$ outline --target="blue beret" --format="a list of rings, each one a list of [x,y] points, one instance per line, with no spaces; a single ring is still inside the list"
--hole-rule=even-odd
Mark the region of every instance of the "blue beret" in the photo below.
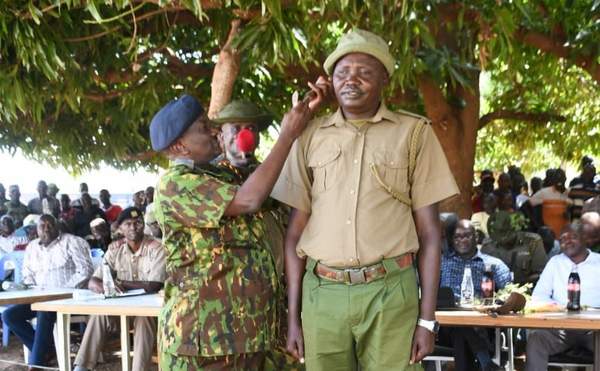
[[[153,150],[157,151],[161,151],[165,149],[174,141],[181,136],[186,129],[200,116],[204,113],[204,109],[200,103],[193,97],[189,95],[183,95],[178,99],[171,101],[160,110],[153,118],[150,125],[150,137]]]

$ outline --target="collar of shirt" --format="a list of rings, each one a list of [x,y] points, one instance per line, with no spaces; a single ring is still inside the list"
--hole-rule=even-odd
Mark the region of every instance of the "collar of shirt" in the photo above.
[[[366,121],[374,124],[382,121],[385,119],[395,122],[394,118],[395,118],[394,114],[388,110],[384,102],[381,102],[380,106],[377,112],[373,117]],[[329,127],[334,125],[337,127],[342,127],[347,121],[342,112],[341,108],[338,108],[338,110],[326,120],[321,126],[322,128]]]
[[[122,246],[124,251],[125,251],[133,257],[139,257],[143,252],[146,248],[153,240],[145,235],[140,245],[140,248],[135,252],[134,253],[128,244],[126,239],[123,239],[123,242],[121,246]]]
[[[468,259],[465,259],[460,256],[453,249],[449,249],[447,253],[448,257],[454,259],[459,259],[467,261],[481,260],[482,262],[484,259],[484,257],[480,251],[478,249],[475,255]]]
[[[580,267],[585,265],[594,264],[596,263],[596,258],[597,260],[598,255],[594,255],[590,249],[586,249],[588,253],[588,254],[584,261],[581,262],[577,264],[572,261],[566,254],[562,253],[559,254],[559,256],[564,262],[564,264],[570,264],[571,266],[575,266]]]
[[[173,160],[172,159],[171,164],[172,166],[181,165],[183,165],[189,168],[193,169],[194,167],[194,161],[190,159],[182,158],[177,158]]]
[[[44,249],[48,249],[53,247],[58,244],[59,244],[63,237],[63,233],[61,232],[60,232],[57,238],[52,241],[48,244],[46,245],[42,245],[40,240],[38,238],[37,242],[38,241],[37,243],[40,247]]]

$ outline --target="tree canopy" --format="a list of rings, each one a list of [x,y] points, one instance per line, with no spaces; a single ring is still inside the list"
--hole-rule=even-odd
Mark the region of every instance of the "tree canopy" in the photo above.
[[[117,167],[156,166],[162,159],[149,151],[148,127],[151,117],[165,102],[186,92],[196,96],[214,112],[233,96],[256,100],[280,117],[289,106],[289,97],[294,90],[306,91],[306,83],[322,73],[321,64],[341,34],[354,27],[369,29],[387,39],[398,63],[385,99],[391,105],[428,115],[462,191],[462,205],[469,198],[477,149],[477,166],[504,166],[516,158],[544,165],[553,156],[573,161],[583,153],[600,154],[600,49],[600,0],[530,0],[461,2],[446,0],[301,0],[297,1],[249,0],[55,0],[37,1],[19,0],[6,3],[0,14],[0,149],[21,148],[26,155],[78,171],[103,161]],[[480,93],[479,80],[482,71],[488,80],[487,89]]]

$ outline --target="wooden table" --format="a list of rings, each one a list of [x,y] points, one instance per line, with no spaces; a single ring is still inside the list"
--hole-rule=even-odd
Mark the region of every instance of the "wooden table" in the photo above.
[[[131,367],[129,355],[130,349],[129,335],[127,321],[127,317],[145,316],[150,317],[157,317],[162,307],[163,298],[156,294],[150,295],[132,296],[119,298],[78,300],[72,299],[49,301],[37,303],[32,306],[32,310],[43,311],[51,311],[57,313],[58,340],[57,348],[57,352],[61,358],[59,365],[61,371],[71,371],[71,364],[69,355],[70,343],[70,314],[120,316],[120,322],[122,359],[122,370],[129,371]]]
[[[0,306],[19,304],[32,304],[38,302],[70,298],[72,297],[74,289],[64,288],[57,289],[33,289],[9,291],[0,292]]]
[[[458,327],[462,326],[477,327],[516,328],[544,329],[584,330],[593,331],[594,337],[594,371],[600,371],[600,311],[596,310],[578,312],[576,313],[561,312],[553,313],[544,313],[501,315],[495,317],[474,311],[436,311],[436,318],[441,325]]]

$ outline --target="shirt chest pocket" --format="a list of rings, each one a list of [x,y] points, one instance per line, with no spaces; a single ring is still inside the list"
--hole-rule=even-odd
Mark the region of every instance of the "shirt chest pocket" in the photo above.
[[[63,254],[52,254],[50,258],[49,266],[46,268],[49,270],[55,270],[62,269],[68,265],[69,263],[70,258],[66,256]]]
[[[308,162],[308,165],[312,172],[313,180],[312,187],[312,191],[316,193],[323,192],[330,189],[339,181],[340,175],[340,167],[341,149],[338,147],[329,147],[329,148],[317,151],[311,157]]]
[[[401,151],[378,150],[373,152],[371,159],[370,166],[373,171],[376,171],[376,174],[371,174],[374,182],[378,183],[379,181],[374,178],[378,177],[388,186],[392,187],[396,191],[403,193],[407,193],[409,190],[408,173],[409,168],[408,159],[399,152]]]

